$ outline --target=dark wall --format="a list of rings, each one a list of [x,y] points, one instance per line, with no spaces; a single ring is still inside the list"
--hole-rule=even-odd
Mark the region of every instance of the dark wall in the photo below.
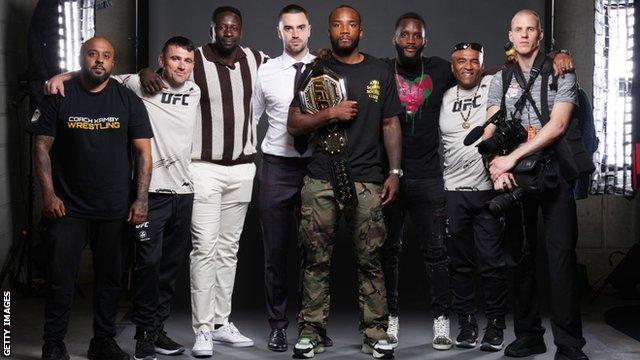
[[[311,48],[329,47],[327,18],[330,11],[340,4],[350,4],[360,11],[363,20],[364,36],[360,44],[361,50],[377,56],[393,56],[394,52],[391,43],[396,18],[406,12],[415,11],[425,18],[428,43],[426,54],[449,58],[451,46],[462,41],[482,42],[485,46],[487,64],[493,65],[502,60],[502,48],[507,39],[505,30],[512,15],[519,9],[530,8],[537,11],[544,18],[544,0],[469,0],[428,1],[422,0],[398,1],[381,0],[361,1],[328,0],[326,1],[294,1],[308,10],[312,27]],[[276,35],[277,15],[282,7],[293,2],[280,0],[270,1],[243,0],[224,2],[214,2],[206,0],[179,1],[167,0],[152,0],[149,5],[149,56],[150,64],[156,64],[156,58],[163,42],[171,36],[182,35],[189,37],[198,45],[209,41],[209,27],[212,12],[217,5],[229,4],[239,8],[243,14],[244,45],[253,47],[264,51],[272,56],[278,56],[282,51],[281,43]]]
[[[364,26],[364,37],[360,44],[361,50],[377,56],[394,56],[394,51],[391,42],[396,18],[407,11],[416,11],[426,19],[428,44],[424,53],[448,58],[452,46],[459,41],[474,41],[484,43],[486,51],[486,64],[493,65],[503,61],[502,48],[507,39],[506,30],[512,16],[517,10],[527,7],[538,11],[544,18],[544,0],[497,1],[493,0],[463,1],[459,0],[441,1],[369,1],[331,1],[298,1],[309,11],[312,27],[311,48],[329,47],[327,36],[327,17],[330,10],[343,3],[351,4],[361,12]],[[208,34],[211,14],[215,7],[224,4],[201,0],[188,1],[154,0],[149,2],[149,65],[154,66],[163,41],[174,35],[183,35],[189,37],[198,45],[209,41]],[[263,283],[263,250],[255,198],[259,189],[257,183],[254,189],[254,199],[249,209],[241,242],[233,307],[238,308],[264,308]],[[280,9],[291,1],[266,1],[260,2],[243,0],[228,2],[243,11],[244,44],[264,51],[272,56],[277,56],[283,51],[276,34],[277,15]],[[417,238],[409,225],[401,262],[400,300],[403,308],[427,308],[428,287]],[[355,262],[349,237],[344,232],[337,238],[333,261],[332,301],[342,309],[356,310],[357,306]],[[182,306],[189,306],[187,259],[179,281],[176,301]],[[289,250],[290,254],[289,289],[296,289],[297,267],[294,260],[296,252],[295,244],[291,244]],[[259,129],[259,139],[264,136],[265,129],[263,121]]]

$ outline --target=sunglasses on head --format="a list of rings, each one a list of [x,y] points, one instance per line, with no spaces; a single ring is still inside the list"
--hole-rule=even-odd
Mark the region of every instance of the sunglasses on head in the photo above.
[[[483,52],[483,48],[481,44],[473,42],[462,42],[457,44],[456,44],[453,49],[454,53],[455,51],[464,50],[470,48],[477,51],[482,52]]]

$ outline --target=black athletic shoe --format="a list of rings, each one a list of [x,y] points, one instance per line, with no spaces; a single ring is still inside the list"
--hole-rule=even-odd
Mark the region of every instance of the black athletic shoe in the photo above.
[[[362,349],[361,349],[363,353],[370,354],[372,355],[373,359],[394,359],[394,346],[386,340],[377,340],[366,338],[363,341]]]
[[[522,336],[518,337],[511,343],[506,347],[504,352],[505,356],[510,357],[527,357],[536,354],[546,353],[546,346],[542,336],[530,335],[528,336]]]
[[[570,348],[562,346],[558,347],[554,357],[555,360],[590,360],[587,356],[581,349],[575,348]]]
[[[89,348],[87,356],[89,360],[129,360],[130,356],[121,349],[113,338],[107,337],[95,337],[91,339]]]
[[[137,360],[157,360],[156,355],[154,348],[155,334],[151,332],[143,330],[137,330],[135,335],[136,343],[134,359]]]
[[[312,340],[308,338],[300,337],[295,345],[293,349],[293,358],[301,359],[305,359],[314,358],[315,354],[324,352],[324,345],[321,343],[317,344]]]
[[[504,319],[492,318],[494,319],[488,319],[487,326],[485,329],[485,333],[482,340],[481,349],[483,351],[489,351],[493,352],[502,350],[504,341],[503,336],[503,330],[506,326],[505,327]]]
[[[42,355],[41,360],[69,360],[70,357],[65,346],[63,342],[57,342],[55,343],[45,343],[42,347]]]
[[[475,316],[471,314],[466,315],[459,315],[459,324],[460,330],[455,342],[456,346],[462,348],[473,348],[477,345],[478,331],[477,322]]]
[[[161,330],[158,334],[154,344],[155,350],[156,353],[166,355],[175,355],[183,353],[186,349],[184,347],[167,336],[167,331]]]
[[[331,347],[333,346],[333,342],[331,338],[325,334],[323,338],[323,343],[324,347]]]
[[[287,340],[286,329],[272,329],[269,335],[268,348],[273,351],[280,352],[286,351],[288,348]]]

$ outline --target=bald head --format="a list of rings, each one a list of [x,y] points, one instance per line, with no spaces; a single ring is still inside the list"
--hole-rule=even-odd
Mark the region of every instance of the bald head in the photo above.
[[[511,29],[513,29],[514,25],[514,24],[518,18],[525,17],[531,17],[535,18],[538,30],[542,30],[541,25],[540,18],[538,14],[534,11],[530,9],[523,9],[519,11],[513,16],[513,17],[511,21]]]
[[[82,45],[80,57],[81,71],[81,76],[91,84],[97,86],[102,84],[107,81],[113,69],[115,52],[111,43],[105,38],[101,36],[96,36],[89,39]]]
[[[361,25],[361,17],[359,12],[354,8],[348,5],[341,5],[336,8],[330,12],[329,17],[329,23],[331,24],[334,19],[338,17],[339,17],[339,15],[346,12],[347,13],[351,15],[351,17],[357,20],[358,25]]]
[[[105,49],[109,49],[112,55],[116,54],[112,45],[109,40],[102,36],[94,36],[83,43],[81,49],[81,54],[84,54],[84,52],[91,48],[97,48],[97,47]]]

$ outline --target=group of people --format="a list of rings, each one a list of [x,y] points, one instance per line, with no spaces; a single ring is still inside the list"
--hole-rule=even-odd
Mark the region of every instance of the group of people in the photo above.
[[[518,55],[516,64],[528,78],[535,60],[552,61],[559,76],[557,87],[548,91],[549,120],[539,118],[535,103],[540,101],[541,77],[535,79],[529,103],[519,117],[530,137],[511,154],[484,159],[474,146],[463,146],[463,138],[502,107],[511,113],[524,91],[515,79],[505,84],[499,71],[494,77],[484,70],[482,45],[465,41],[453,46],[451,61],[422,55],[426,40],[424,19],[414,12],[398,17],[393,38],[397,57],[381,60],[358,50],[363,30],[360,12],[344,4],[329,13],[331,50],[316,58],[307,47],[312,28],[305,8],[288,4],[278,15],[277,33],[283,44],[283,55],[274,58],[241,45],[243,23],[240,10],[226,5],[214,9],[210,31],[212,41],[197,48],[181,35],[167,40],[158,58],[159,70],[143,69],[137,74],[111,76],[116,51],[105,37],[95,36],[81,46],[81,71],[58,75],[44,84],[47,95],[34,114],[29,129],[36,137],[35,167],[41,187],[49,258],[42,359],[70,359],[64,343],[81,252],[87,241],[92,249],[95,278],[93,335],[88,352],[88,359],[130,359],[114,340],[116,312],[121,286],[123,255],[128,241],[135,241],[133,320],[136,326],[135,360],[155,360],[157,354],[174,355],[186,349],[171,339],[165,329],[180,261],[191,240],[190,273],[192,324],[195,340],[190,353],[197,358],[213,356],[213,343],[241,347],[254,345],[229,321],[240,237],[253,190],[258,121],[265,117],[268,124],[259,171],[259,214],[264,247],[266,304],[269,324],[268,349],[287,352],[287,259],[294,256],[300,264],[297,344],[292,348],[294,358],[311,358],[334,344],[327,334],[331,256],[340,218],[344,217],[353,241],[357,265],[362,351],[380,359],[392,359],[399,340],[398,269],[406,214],[418,231],[431,293],[435,350],[478,346],[474,272],[480,275],[487,321],[480,348],[486,351],[503,350],[507,295],[505,236],[524,219],[528,248],[514,264],[514,328],[517,339],[505,348],[505,356],[522,357],[546,351],[537,303],[535,261],[537,209],[542,207],[551,280],[551,318],[558,359],[585,359],[575,272],[576,216],[570,185],[561,178],[556,188],[522,200],[523,217],[505,219],[491,214],[484,204],[499,192],[514,189],[513,167],[526,156],[550,147],[564,134],[576,99],[576,81],[570,56],[561,53],[549,60],[539,47],[543,34],[537,13],[521,9],[511,20],[509,37]],[[307,110],[298,95],[308,74],[324,68],[345,79],[347,100],[315,112]],[[455,340],[450,336],[450,316],[456,313],[460,329]],[[340,136],[338,151],[328,151],[328,136]],[[299,246],[299,254],[286,253],[291,241]],[[488,125],[483,138],[490,138],[496,126]],[[337,183],[347,188],[347,202]],[[443,167],[438,151],[443,145]]]

